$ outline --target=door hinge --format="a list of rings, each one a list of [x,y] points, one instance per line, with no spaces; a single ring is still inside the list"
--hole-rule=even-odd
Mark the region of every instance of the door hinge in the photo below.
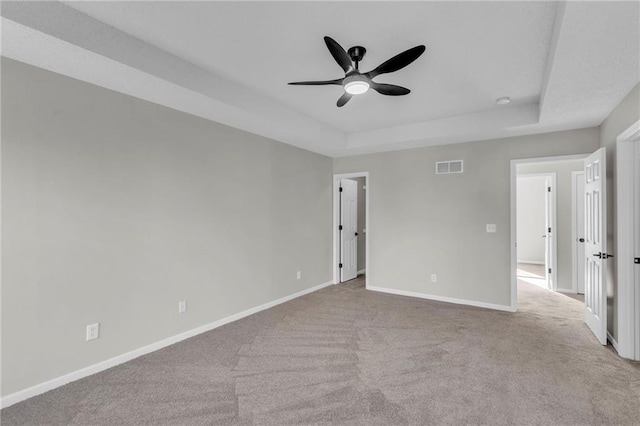
[[[548,192],[551,192],[551,187],[548,187]]]
[[[339,229],[340,231],[343,230],[343,226],[341,225],[339,225]]]
[[[548,229],[549,234],[550,232],[551,234],[552,229],[550,226]]]
[[[343,264],[341,263],[339,263],[339,268],[342,268],[343,266]]]
[[[339,187],[339,192],[343,192],[343,188],[341,187]]]
[[[640,264],[640,257],[636,257],[635,259],[634,257],[634,263],[636,264]]]
[[[552,268],[548,268],[548,273],[551,274],[552,272]]]

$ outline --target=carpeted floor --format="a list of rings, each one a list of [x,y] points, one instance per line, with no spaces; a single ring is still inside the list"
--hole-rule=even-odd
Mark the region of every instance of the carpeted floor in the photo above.
[[[548,289],[548,285],[546,281],[545,267],[544,265],[527,263],[517,263],[517,275],[519,282],[524,283],[534,284],[541,288]],[[584,294],[566,293],[561,293],[568,297],[578,300],[584,303]]]
[[[519,313],[506,313],[365,291],[362,278],[345,284],[333,286],[265,311],[2,410],[2,424],[181,424],[351,424],[374,425],[416,424],[640,424],[640,364],[622,360],[611,348],[599,345],[582,321],[583,303],[523,282],[519,286]]]

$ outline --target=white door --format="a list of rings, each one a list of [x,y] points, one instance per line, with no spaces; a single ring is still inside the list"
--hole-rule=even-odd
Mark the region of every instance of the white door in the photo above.
[[[585,179],[583,173],[576,174],[574,193],[576,198],[575,203],[576,210],[574,219],[575,221],[575,231],[576,240],[574,240],[576,257],[576,269],[574,272],[576,275],[577,289],[577,293],[584,294],[585,290],[585,273],[584,260],[585,256],[584,245],[585,240],[584,236],[585,230],[585,188],[584,190]]]
[[[606,153],[605,148],[601,148],[585,160],[585,240],[584,246],[585,284],[585,322],[600,342],[605,346],[607,341],[607,304],[606,281],[606,235]]]
[[[545,181],[545,226],[544,232],[545,242],[545,270],[547,286],[548,289],[554,289],[552,270],[553,266],[553,241],[555,229],[553,229],[553,197],[551,183],[551,179],[547,178]]]
[[[341,179],[340,203],[341,215],[340,227],[341,249],[341,266],[340,270],[341,274],[341,282],[347,281],[357,277],[357,194],[357,181],[348,179]]]

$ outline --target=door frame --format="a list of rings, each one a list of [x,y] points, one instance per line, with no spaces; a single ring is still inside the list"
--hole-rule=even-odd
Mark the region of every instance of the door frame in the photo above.
[[[365,192],[365,224],[364,229],[366,229],[365,240],[365,263],[367,272],[365,276],[365,287],[368,286],[371,267],[369,259],[370,225],[369,202],[369,197],[371,185],[370,181],[369,172],[354,172],[350,173],[333,174],[333,178],[333,284],[340,284],[340,272],[339,268],[340,258],[340,234],[339,230],[340,220],[340,195],[339,191],[341,179],[350,179],[364,177],[367,190]]]
[[[511,308],[513,312],[517,311],[517,217],[517,202],[516,198],[517,192],[517,166],[520,165],[536,163],[550,163],[570,161],[581,160],[585,159],[590,153],[582,154],[558,156],[518,159],[510,161],[510,228],[511,280]]]
[[[584,171],[572,171],[571,174],[572,196],[572,243],[573,241],[572,250],[572,264],[573,272],[572,287],[573,293],[577,294],[578,286],[578,272],[579,268],[584,268],[584,259],[580,259],[578,256],[578,252],[576,249],[578,238],[577,220],[576,220],[578,211],[577,198],[578,194],[576,190],[577,180],[580,175],[584,180]],[[583,205],[583,214],[584,212],[584,203]],[[582,234],[585,233],[583,229]]]
[[[617,244],[617,282],[618,322],[617,350],[620,356],[631,359],[640,360],[640,282],[635,277],[635,268],[640,267],[633,263],[635,247],[634,240],[640,220],[635,219],[634,206],[640,205],[638,191],[634,186],[634,173],[640,173],[640,171],[635,171],[634,156],[635,149],[640,149],[640,119],[616,138],[616,176]]]
[[[516,179],[539,178],[544,178],[546,183],[551,189],[551,201],[549,222],[552,230],[551,256],[549,256],[549,264],[546,263],[547,255],[546,249],[547,245],[547,241],[545,241],[545,276],[548,290],[557,291],[557,204],[557,197],[556,172],[543,172],[541,173],[518,174]],[[545,203],[545,223],[549,207],[546,202],[548,194],[544,193]],[[550,266],[552,270],[551,275],[547,271]],[[545,235],[549,236],[546,230]]]

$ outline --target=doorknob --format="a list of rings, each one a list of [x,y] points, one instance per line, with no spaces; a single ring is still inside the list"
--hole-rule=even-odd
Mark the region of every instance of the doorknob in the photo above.
[[[583,238],[579,238],[579,240],[578,241],[582,243],[586,242],[585,241],[585,239]]]
[[[546,234],[541,236],[544,238],[546,238],[547,235]]]
[[[601,259],[603,258],[603,253],[599,252],[599,253],[594,254],[592,255]]]

